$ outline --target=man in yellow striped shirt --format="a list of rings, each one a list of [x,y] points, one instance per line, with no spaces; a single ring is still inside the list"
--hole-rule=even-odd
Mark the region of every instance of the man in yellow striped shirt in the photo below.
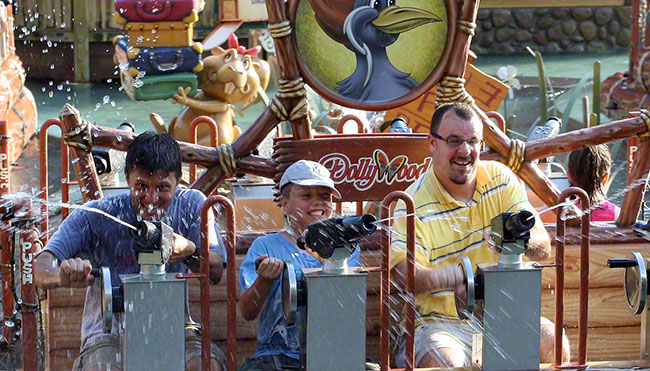
[[[474,264],[496,262],[499,256],[489,248],[489,228],[492,218],[504,212],[514,212],[524,209],[536,212],[527,199],[525,190],[511,170],[501,163],[479,160],[483,134],[483,124],[472,106],[454,103],[441,106],[433,115],[428,142],[433,161],[429,169],[406,190],[414,200],[416,208],[416,245],[415,250],[416,272],[415,279],[416,301],[415,362],[417,367],[455,367],[470,366],[472,328],[468,323],[459,321],[454,302],[454,288],[462,283],[462,273],[456,264],[459,256],[468,256]],[[399,282],[406,276],[406,218],[397,217],[393,228],[390,263]],[[550,239],[538,216],[535,225],[530,232],[529,246],[525,254],[530,260],[543,260],[550,256]],[[542,318],[542,334],[550,334],[550,339],[542,339],[542,347],[553,344],[553,327],[550,321]],[[399,202],[395,210],[395,216],[406,215],[405,203]],[[403,367],[405,349],[399,349],[396,355],[397,365]]]

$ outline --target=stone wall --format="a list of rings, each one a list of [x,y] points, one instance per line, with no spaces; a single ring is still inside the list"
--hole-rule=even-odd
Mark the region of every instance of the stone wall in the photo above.
[[[628,50],[630,42],[632,10],[630,6],[615,7],[542,8],[492,9],[480,9],[477,18],[477,30],[474,36],[471,49],[478,54],[493,53],[520,53],[526,51],[526,46],[543,53],[548,53],[568,51],[572,52],[606,50]]]

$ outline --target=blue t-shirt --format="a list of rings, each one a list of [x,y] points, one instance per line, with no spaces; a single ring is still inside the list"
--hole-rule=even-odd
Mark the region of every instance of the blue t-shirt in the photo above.
[[[43,251],[49,251],[60,261],[76,257],[89,260],[94,268],[110,267],[112,286],[118,286],[122,283],[119,275],[139,273],[139,268],[133,246],[133,230],[98,213],[76,208],[64,221],[48,242]],[[172,228],[174,232],[190,240],[198,247],[200,246],[200,209],[206,197],[200,192],[196,190],[177,188],[171,203],[161,220]],[[100,279],[87,289],[82,320],[81,341],[82,347],[88,342],[94,342],[96,336],[102,336],[102,312]],[[83,205],[101,210],[133,226],[137,220],[132,206],[129,192],[89,202]],[[226,257],[225,249],[220,236],[216,232],[213,214],[209,213],[211,222],[209,222],[210,250],[218,253],[225,263]],[[112,333],[119,336],[123,336],[122,313],[115,313],[113,322]],[[189,271],[183,262],[166,265],[166,271],[172,273]]]
[[[253,358],[265,355],[277,355],[282,354],[295,359],[300,359],[300,328],[296,325],[287,327],[283,318],[281,284],[281,279],[277,279],[268,295],[263,309],[260,315],[259,322],[257,340],[258,345]],[[315,258],[306,252],[299,249],[283,237],[281,233],[277,233],[257,238],[250,247],[240,269],[240,283],[242,292],[250,288],[258,277],[255,267],[255,260],[260,256],[266,254],[270,257],[274,257],[284,261],[291,261],[296,269],[309,268],[318,268],[322,267],[321,263]],[[350,267],[359,266],[360,251],[358,247],[347,262]]]

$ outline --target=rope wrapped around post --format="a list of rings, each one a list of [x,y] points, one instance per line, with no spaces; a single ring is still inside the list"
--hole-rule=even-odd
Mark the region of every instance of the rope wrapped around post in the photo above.
[[[638,136],[642,140],[644,140],[650,138],[650,111],[641,108],[639,116],[643,121],[645,124],[647,128],[647,132],[644,133]]]
[[[230,177],[235,174],[237,170],[237,166],[236,161],[234,155],[234,150],[230,144],[222,144],[216,148],[219,162],[222,170],[227,177]]]
[[[307,116],[308,112],[308,104],[306,91],[304,87],[304,81],[300,76],[292,80],[280,79],[278,83],[279,87],[278,91],[272,101],[270,106],[273,113],[282,121],[292,121]],[[295,103],[289,112],[280,99],[284,98],[300,98],[300,100]]]
[[[444,104],[456,102],[464,103],[470,105],[475,105],[475,101],[466,91],[464,87],[465,79],[457,76],[445,75],[440,82],[436,92],[436,108],[437,108]]]
[[[508,160],[507,165],[515,174],[519,172],[523,163],[524,159],[525,151],[525,143],[518,139],[511,139],[510,143],[511,143],[510,149],[508,155]]]
[[[93,143],[92,138],[92,132],[93,124],[86,120],[81,120],[81,123],[72,130],[67,132],[63,134],[64,142],[66,145],[74,147],[89,152],[92,150]]]
[[[289,20],[288,20],[281,22],[267,25],[271,35],[274,39],[285,37],[291,34],[292,30],[291,28],[291,24]]]
[[[459,20],[457,23],[459,29],[470,36],[474,36],[477,25],[475,22],[472,22],[464,20]]]

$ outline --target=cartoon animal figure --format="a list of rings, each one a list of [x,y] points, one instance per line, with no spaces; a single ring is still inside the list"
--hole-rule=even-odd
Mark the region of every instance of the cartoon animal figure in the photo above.
[[[245,108],[254,103],[258,97],[260,89],[265,90],[268,85],[270,77],[270,67],[266,61],[254,57],[259,53],[260,47],[246,49],[240,45],[235,35],[231,34],[228,41],[229,48],[225,50],[219,47],[212,49],[212,55],[203,59],[204,69],[197,73],[199,91],[194,97],[188,97],[189,89],[179,88],[178,94],[173,95],[172,103],[182,104],[187,106],[178,116],[172,119],[165,130],[163,118],[153,112],[150,118],[158,132],[169,132],[175,139],[188,142],[190,138],[190,124],[197,116],[208,116],[216,121],[218,128],[218,144],[229,144],[241,134],[241,129],[233,123],[234,114],[231,104],[243,104]],[[209,130],[206,125],[199,125],[197,132],[197,143],[204,145],[210,145]]]
[[[427,23],[440,22],[440,18],[424,10],[410,7],[400,7],[395,4],[395,0],[356,0],[352,2],[348,0],[310,0],[318,25],[334,40],[343,44],[356,54],[356,68],[352,75],[338,83],[337,92],[347,98],[368,102],[381,102],[395,99],[412,91],[418,84],[409,74],[400,71],[391,64],[386,52],[386,47],[394,43],[402,33]]]

